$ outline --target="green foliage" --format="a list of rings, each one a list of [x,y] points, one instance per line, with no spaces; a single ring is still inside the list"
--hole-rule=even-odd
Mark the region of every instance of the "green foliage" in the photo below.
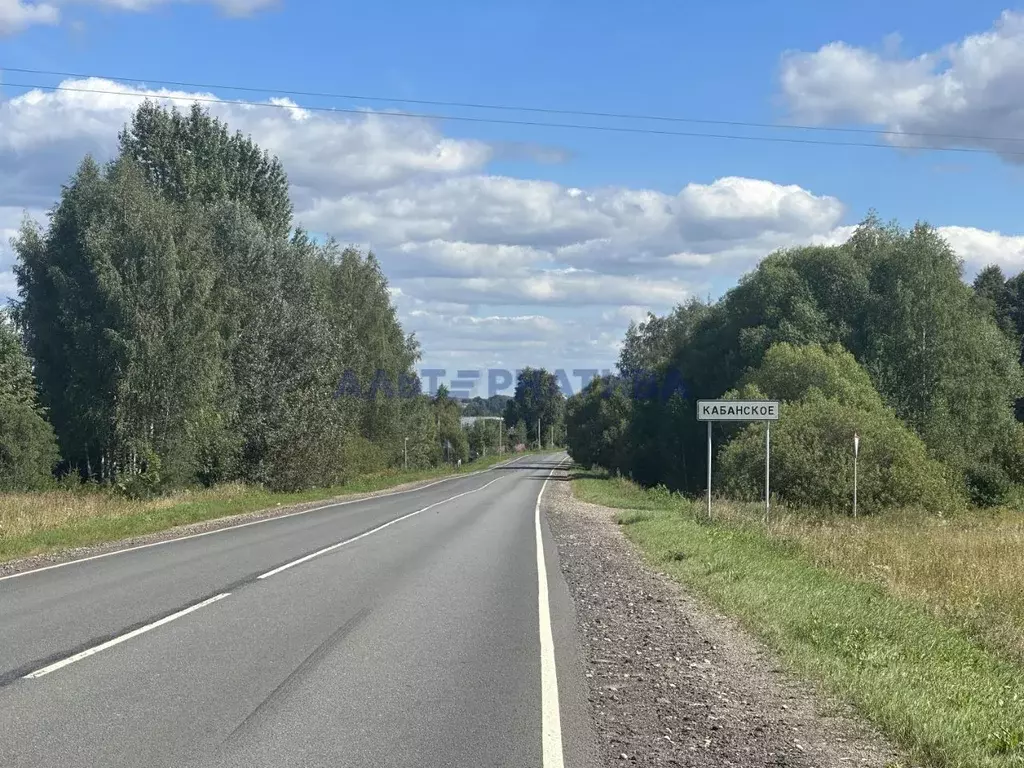
[[[565,413],[565,398],[558,385],[556,375],[545,370],[528,367],[518,373],[514,396],[507,402],[504,416],[506,424],[518,425],[521,421],[524,427],[523,442],[535,446],[546,444],[550,439],[550,430],[553,425],[556,432],[561,432]],[[542,433],[538,435],[538,423]]]
[[[136,452],[140,460],[140,468],[135,472],[123,474],[115,486],[118,492],[130,499],[142,500],[154,498],[162,492],[166,485],[161,471],[162,467],[162,462],[159,455],[149,446],[144,446]]]
[[[881,410],[884,405],[866,370],[859,365],[854,357],[836,342],[824,347],[817,344],[798,346],[783,341],[769,349],[759,367],[747,373],[741,380],[742,384],[756,386],[765,398],[793,402],[805,400],[815,390],[826,398],[848,405],[871,411]]]
[[[1014,320],[1014,296],[1000,267],[996,265],[990,265],[979,272],[972,285],[975,298],[981,310],[995,321],[998,327],[1012,339],[1019,343],[1020,333]]]
[[[281,163],[239,133],[230,134],[227,127],[196,102],[186,116],[174,108],[168,110],[147,99],[136,111],[129,125],[119,134],[120,156],[132,159],[142,170],[147,180],[163,195],[176,202],[211,203],[221,201],[237,202],[250,211],[271,236],[285,237],[290,230],[292,206],[288,196],[288,182]]]
[[[1017,278],[1005,282],[997,269],[984,272],[973,289],[964,283],[959,259],[933,228],[922,223],[909,230],[881,223],[872,213],[845,244],[790,249],[770,255],[713,305],[692,302],[662,318],[653,317],[628,329],[619,362],[620,374],[628,381],[653,367],[666,397],[632,397],[627,427],[615,429],[614,443],[598,448],[609,415],[582,392],[568,406],[574,422],[570,447],[586,462],[594,461],[650,487],[663,483],[670,489],[701,493],[705,482],[705,426],[694,419],[695,400],[719,398],[756,384],[766,395],[807,407],[805,430],[826,429],[828,424],[855,426],[854,413],[871,414],[879,434],[903,441],[916,434],[927,456],[942,463],[941,475],[965,490],[981,467],[997,466],[1013,482],[1023,475],[1022,443],[1017,432],[1013,405],[1024,415],[1020,338],[1024,329],[1024,284]],[[740,439],[741,425],[714,425],[715,441]],[[910,488],[920,481],[913,474],[926,466],[915,459],[901,470]],[[681,378],[686,393],[670,394],[672,377]],[[808,451],[819,447],[810,432],[802,438]],[[941,498],[947,490],[936,487],[929,498]],[[813,493],[800,491],[796,495],[812,503]],[[811,404],[815,391],[827,404]],[[892,432],[902,422],[911,432]],[[823,490],[826,505],[835,496]],[[901,489],[892,498],[908,498]]]
[[[506,395],[493,395],[485,399],[478,396],[464,402],[462,409],[462,416],[503,416],[510,397]]]
[[[608,376],[594,379],[579,393],[567,400],[566,413],[567,439],[569,454],[574,461],[588,469],[597,466],[608,467],[621,466],[625,463],[628,446],[628,435],[632,403],[621,380]]]
[[[59,459],[57,443],[53,430],[38,403],[30,363],[22,348],[20,340],[6,313],[0,312],[0,491],[31,490],[47,487],[53,480],[51,473]]]
[[[499,448],[501,422],[496,419],[479,419],[465,429],[467,437],[469,455],[471,459],[482,456],[496,453]]]
[[[431,466],[445,460],[443,446],[454,462],[467,454],[455,407],[440,423],[411,370],[419,355],[418,342],[401,329],[386,281],[374,254],[312,242],[302,230],[291,232],[287,180],[278,161],[195,106],[187,116],[147,102],[120,135],[120,156],[103,168],[87,157],[64,189],[45,230],[27,221],[15,243],[20,301],[16,308],[39,384],[41,402],[52,420],[66,465],[86,477],[142,495],[173,486],[243,480],[289,490],[338,483],[369,467],[379,470],[401,465],[407,436],[414,466]],[[339,381],[352,381],[355,391],[339,391]]]
[[[977,505],[987,507],[1000,505],[1006,503],[1012,487],[1010,477],[1004,468],[997,463],[991,462],[976,464],[967,470],[967,488],[972,502]]]
[[[886,409],[870,411],[827,398],[814,391],[805,400],[782,404],[779,421],[771,426],[771,492],[792,508],[813,508],[839,512],[850,512],[853,498],[853,433],[860,433],[860,454],[858,460],[858,510],[868,515],[894,507],[921,507],[933,513],[947,513],[963,506],[940,463],[930,458],[922,441]],[[742,500],[764,498],[765,426],[761,422],[746,427],[718,454],[718,471],[726,492]]]
[[[747,399],[777,399],[783,401],[779,421],[772,427],[772,492],[793,508],[814,507],[839,512],[850,510],[853,492],[853,434],[860,434],[861,449],[858,464],[858,508],[868,514],[891,507],[918,506],[939,514],[962,505],[948,478],[949,470],[930,457],[922,440],[905,426],[884,403],[873,387],[869,375],[840,344],[796,346],[782,342],[768,349],[760,366],[744,375],[744,389],[727,395]],[[765,424],[745,425],[719,455],[726,489],[739,498],[754,499],[762,496],[765,447]]]

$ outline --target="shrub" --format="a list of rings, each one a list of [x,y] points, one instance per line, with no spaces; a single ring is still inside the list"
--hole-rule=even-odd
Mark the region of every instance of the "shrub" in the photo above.
[[[151,499],[161,494],[164,489],[165,484],[162,472],[162,462],[160,456],[149,447],[145,447],[141,452],[141,470],[131,474],[123,475],[116,485],[117,491],[128,498],[142,500]]]
[[[52,428],[39,412],[28,404],[0,397],[0,491],[23,491],[43,489],[53,482],[52,470],[60,459],[57,444]]]
[[[851,511],[853,492],[853,436],[856,431],[861,437],[858,465],[858,510],[868,514],[892,507],[920,507],[937,514],[961,508],[965,500],[952,483],[947,468],[929,456],[924,443],[889,410],[869,410],[828,399],[816,391],[803,401],[781,405],[780,420],[771,426],[771,492],[792,508],[815,508],[838,512]],[[765,424],[755,422],[741,431],[719,454],[719,471],[726,491],[741,499],[757,499],[763,491],[765,450]]]
[[[1012,484],[1006,471],[998,463],[987,462],[974,465],[968,469],[966,477],[966,485],[971,500],[975,505],[988,507],[1004,504],[1008,499]]]

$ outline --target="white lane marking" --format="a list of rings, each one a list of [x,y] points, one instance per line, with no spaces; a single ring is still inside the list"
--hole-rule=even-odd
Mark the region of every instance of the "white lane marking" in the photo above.
[[[539,492],[535,508],[535,521],[539,598],[539,619],[541,656],[542,730],[542,768],[563,768],[564,763],[559,700],[553,634],[551,623],[549,596],[541,523],[541,501],[548,482],[553,474],[563,463],[564,459],[550,471]]]
[[[87,557],[15,573],[0,577],[0,581],[3,581],[68,566],[148,548],[170,544],[206,536],[232,531],[251,526],[284,519],[336,507],[363,502],[373,501],[383,498],[420,491],[451,480],[469,477],[495,470],[522,460],[525,456],[521,456],[485,469],[467,473],[453,475],[415,488],[390,492],[362,498],[330,503],[313,508],[224,527],[209,531],[202,532],[116,550]]]
[[[54,663],[24,676],[25,680],[39,678],[81,660],[131,639],[191,613],[229,596],[232,593],[221,593],[204,601],[147,625]]]
[[[259,579],[265,579],[324,554],[325,554],[384,529],[390,526],[426,511],[440,505],[470,494],[475,493],[504,478],[497,478],[480,487],[445,499],[418,510],[406,514],[349,539],[334,544],[276,568],[257,577]]]

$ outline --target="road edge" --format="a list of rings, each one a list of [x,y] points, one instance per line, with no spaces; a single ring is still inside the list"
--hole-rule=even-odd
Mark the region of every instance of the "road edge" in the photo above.
[[[347,494],[313,501],[265,508],[168,528],[147,534],[90,545],[57,550],[0,562],[0,582],[24,575],[130,551],[227,531],[290,516],[296,516],[334,507],[338,507],[388,496],[408,493],[453,480],[471,477],[503,468],[536,454],[528,453],[474,472],[462,472],[401,484],[364,493]]]
[[[603,763],[599,746],[599,735],[591,713],[583,640],[579,634],[576,607],[561,565],[557,542],[549,526],[548,515],[552,493],[550,487],[540,500],[540,521],[546,569],[549,607],[554,650],[561,724],[564,768],[593,768]],[[568,473],[571,464],[567,457],[549,474],[550,483],[569,482]]]

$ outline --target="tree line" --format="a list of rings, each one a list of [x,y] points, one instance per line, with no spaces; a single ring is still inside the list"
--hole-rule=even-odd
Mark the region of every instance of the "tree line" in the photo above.
[[[693,300],[627,329],[615,375],[597,379],[567,402],[568,446],[572,456],[584,465],[605,467],[644,484],[695,494],[706,488],[706,426],[696,421],[696,400],[725,398],[781,400],[780,419],[771,428],[772,491],[793,507],[846,510],[852,495],[853,434],[860,434],[859,507],[865,511],[915,505],[936,511],[1004,502],[1013,485],[1024,482],[1024,277],[1006,278],[997,266],[984,269],[971,286],[963,281],[963,263],[933,227],[920,223],[910,229],[882,223],[872,211],[843,245],[791,248],[771,254],[716,302]],[[712,427],[721,490],[737,498],[755,499],[764,495],[764,423],[717,423]],[[646,394],[636,379],[653,371],[656,383]]]
[[[468,458],[468,436],[461,426],[459,404],[445,393],[423,394],[413,366],[420,357],[419,343],[400,326],[381,267],[373,254],[318,241],[293,223],[287,176],[279,161],[196,105],[185,114],[147,101],[119,134],[117,156],[103,165],[87,155],[64,186],[44,225],[27,219],[14,241],[18,297],[0,318],[0,490],[43,488],[56,475],[104,484],[132,494],[148,494],[176,486],[242,481],[282,490],[338,484],[353,476],[401,466],[425,467]]]

